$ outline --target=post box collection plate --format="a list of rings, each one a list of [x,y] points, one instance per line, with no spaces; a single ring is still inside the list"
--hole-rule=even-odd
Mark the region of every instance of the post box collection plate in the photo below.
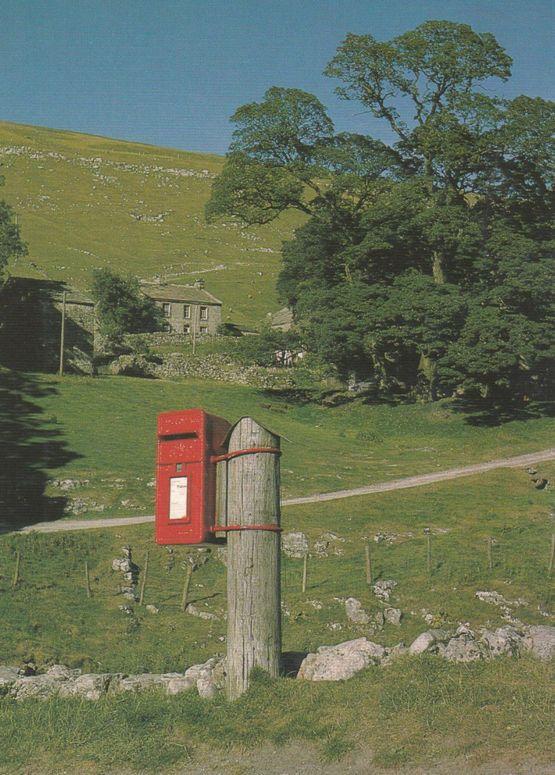
[[[155,526],[157,544],[198,544],[213,540],[216,502],[216,465],[213,458],[225,452],[224,444],[231,425],[224,419],[207,413],[201,409],[189,409],[162,413],[158,416],[157,429],[156,492]]]

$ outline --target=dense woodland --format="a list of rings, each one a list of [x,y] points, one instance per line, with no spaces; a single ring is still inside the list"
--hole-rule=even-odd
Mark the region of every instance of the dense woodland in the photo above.
[[[396,140],[389,145],[366,134],[336,133],[331,119],[317,97],[294,88],[269,88],[262,101],[240,106],[231,118],[236,127],[224,169],[215,183],[207,217],[233,216],[247,224],[267,223],[292,207],[308,217],[284,248],[279,287],[282,300],[293,308],[304,346],[343,372],[370,379],[383,395],[410,395],[428,399],[455,394],[485,398],[519,397],[523,399],[546,397],[553,358],[553,237],[550,219],[553,191],[553,103],[523,95],[511,100],[492,96],[496,80],[510,78],[512,60],[491,34],[475,32],[467,25],[444,21],[430,21],[389,41],[378,41],[371,35],[348,34],[324,72],[338,82],[337,93],[387,124]]]

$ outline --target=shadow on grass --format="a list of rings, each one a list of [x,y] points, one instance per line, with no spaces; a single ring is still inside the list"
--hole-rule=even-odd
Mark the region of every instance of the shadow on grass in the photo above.
[[[32,375],[0,368],[0,533],[17,530],[24,526],[62,517],[67,500],[63,497],[46,497],[45,490],[48,479],[47,471],[64,465],[79,456],[67,448],[60,430],[53,426],[53,420],[44,417],[42,408],[36,403],[36,399],[55,392],[55,386],[42,384]]]
[[[456,399],[451,404],[452,411],[465,414],[465,422],[473,426],[490,427],[496,427],[511,421],[536,419],[555,416],[555,402],[543,401],[537,401],[525,403],[520,400],[470,400]]]

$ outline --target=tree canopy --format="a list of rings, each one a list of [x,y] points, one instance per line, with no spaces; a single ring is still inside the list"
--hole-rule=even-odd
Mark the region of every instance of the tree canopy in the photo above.
[[[396,390],[432,399],[455,392],[486,396],[510,393],[525,396],[546,394],[552,355],[546,343],[553,340],[553,236],[552,229],[554,104],[523,95],[509,101],[492,95],[492,79],[509,79],[512,60],[492,35],[451,21],[430,21],[389,41],[378,41],[371,35],[348,34],[324,72],[339,82],[337,92],[342,99],[354,101],[387,125],[392,141],[388,144],[369,135],[336,132],[323,104],[314,96],[296,89],[270,88],[261,102],[241,106],[231,118],[236,127],[224,170],[215,182],[207,216],[231,215],[248,224],[267,223],[291,207],[303,212],[307,219],[283,249],[283,267],[278,284],[282,300],[293,308],[304,343],[344,373],[351,371],[372,379],[382,391]]]
[[[91,294],[97,305],[100,333],[110,341],[115,342],[119,341],[124,334],[153,332],[162,329],[163,321],[161,312],[153,301],[141,293],[139,282],[136,277],[130,276],[125,277],[106,269],[95,269],[93,273],[93,280],[91,290]]]
[[[10,259],[19,256],[26,255],[27,249],[25,245],[21,239],[18,226],[16,222],[12,208],[4,201],[0,201],[0,286],[5,279],[7,265]],[[4,179],[0,174],[0,186],[4,184]]]

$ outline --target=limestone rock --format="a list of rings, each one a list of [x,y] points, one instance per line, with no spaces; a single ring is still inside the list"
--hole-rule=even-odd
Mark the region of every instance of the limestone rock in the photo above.
[[[166,686],[167,695],[175,695],[193,689],[197,683],[192,678],[180,675],[169,680]]]
[[[56,664],[47,669],[46,675],[56,678],[58,680],[66,681],[75,678],[81,674],[81,671],[78,669],[72,669],[64,665]]]
[[[362,624],[368,624],[370,620],[370,617],[367,612],[363,609],[360,601],[356,598],[350,597],[345,602],[345,606],[346,614],[349,620],[355,623]]]
[[[420,634],[409,647],[409,653],[415,655],[421,654],[435,648],[440,643],[446,642],[450,637],[449,633],[443,630],[429,630]]]
[[[375,595],[380,599],[387,602],[390,598],[390,596],[393,590],[397,585],[397,582],[393,580],[378,580],[373,586],[373,590]]]
[[[384,618],[386,623],[392,624],[396,626],[400,626],[401,622],[402,614],[401,610],[397,608],[386,608],[384,611]]]
[[[529,627],[525,638],[523,642],[523,647],[537,657],[543,660],[547,660],[555,656],[555,626],[540,625]]]
[[[312,553],[318,557],[326,557],[330,555],[334,555],[338,556],[343,554],[343,550],[340,544],[345,543],[345,539],[332,532],[329,531],[324,533],[317,539],[313,542]]]
[[[21,676],[22,672],[19,668],[11,666],[0,666],[0,697],[4,696],[9,693],[18,678]]]
[[[117,686],[117,692],[124,692],[128,691],[137,692],[158,687],[166,687],[172,679],[181,676],[177,673],[160,674],[144,673],[146,674],[132,675],[122,679]]]
[[[217,695],[217,688],[214,683],[211,677],[207,676],[203,676],[198,679],[196,683],[197,690],[200,697],[206,699],[210,699]]]
[[[485,654],[485,650],[482,644],[478,643],[470,634],[461,633],[460,635],[449,640],[446,645],[442,644],[438,644],[438,654],[449,661],[456,662],[466,662],[475,661],[484,658]]]
[[[409,653],[409,650],[403,642],[401,642],[392,647],[386,647],[385,651],[385,655],[381,661],[381,666],[386,666],[390,664],[394,659],[405,654]]]
[[[309,543],[308,538],[304,532],[290,532],[282,534],[282,549],[285,555],[292,558],[303,558],[308,553],[309,547]]]
[[[361,638],[349,641],[330,647],[324,646],[319,648],[317,653],[308,654],[301,664],[297,677],[301,679],[316,681],[333,681],[346,680],[371,664],[378,664],[385,654],[385,649],[380,645],[369,641],[365,638]]]
[[[211,620],[218,621],[220,617],[215,614],[208,611],[202,611],[200,610],[192,604],[188,604],[186,608],[187,613],[201,619],[206,620]]]
[[[46,699],[58,694],[61,684],[65,680],[51,675],[41,674],[42,675],[24,676],[17,679],[12,686],[11,693],[16,700],[22,700],[30,698]]]
[[[80,675],[73,680],[65,682],[60,685],[59,694],[60,697],[80,697],[92,701],[96,701],[106,694],[110,685],[114,679],[118,678],[113,674],[106,673],[104,674],[84,674]]]
[[[158,608],[154,605],[150,604],[146,604],[145,608],[148,613],[154,614],[158,614],[159,612],[159,608]]]
[[[522,637],[514,627],[508,626],[498,628],[495,631],[483,630],[481,640],[486,645],[491,657],[506,655],[516,656],[519,652],[522,644]]]

